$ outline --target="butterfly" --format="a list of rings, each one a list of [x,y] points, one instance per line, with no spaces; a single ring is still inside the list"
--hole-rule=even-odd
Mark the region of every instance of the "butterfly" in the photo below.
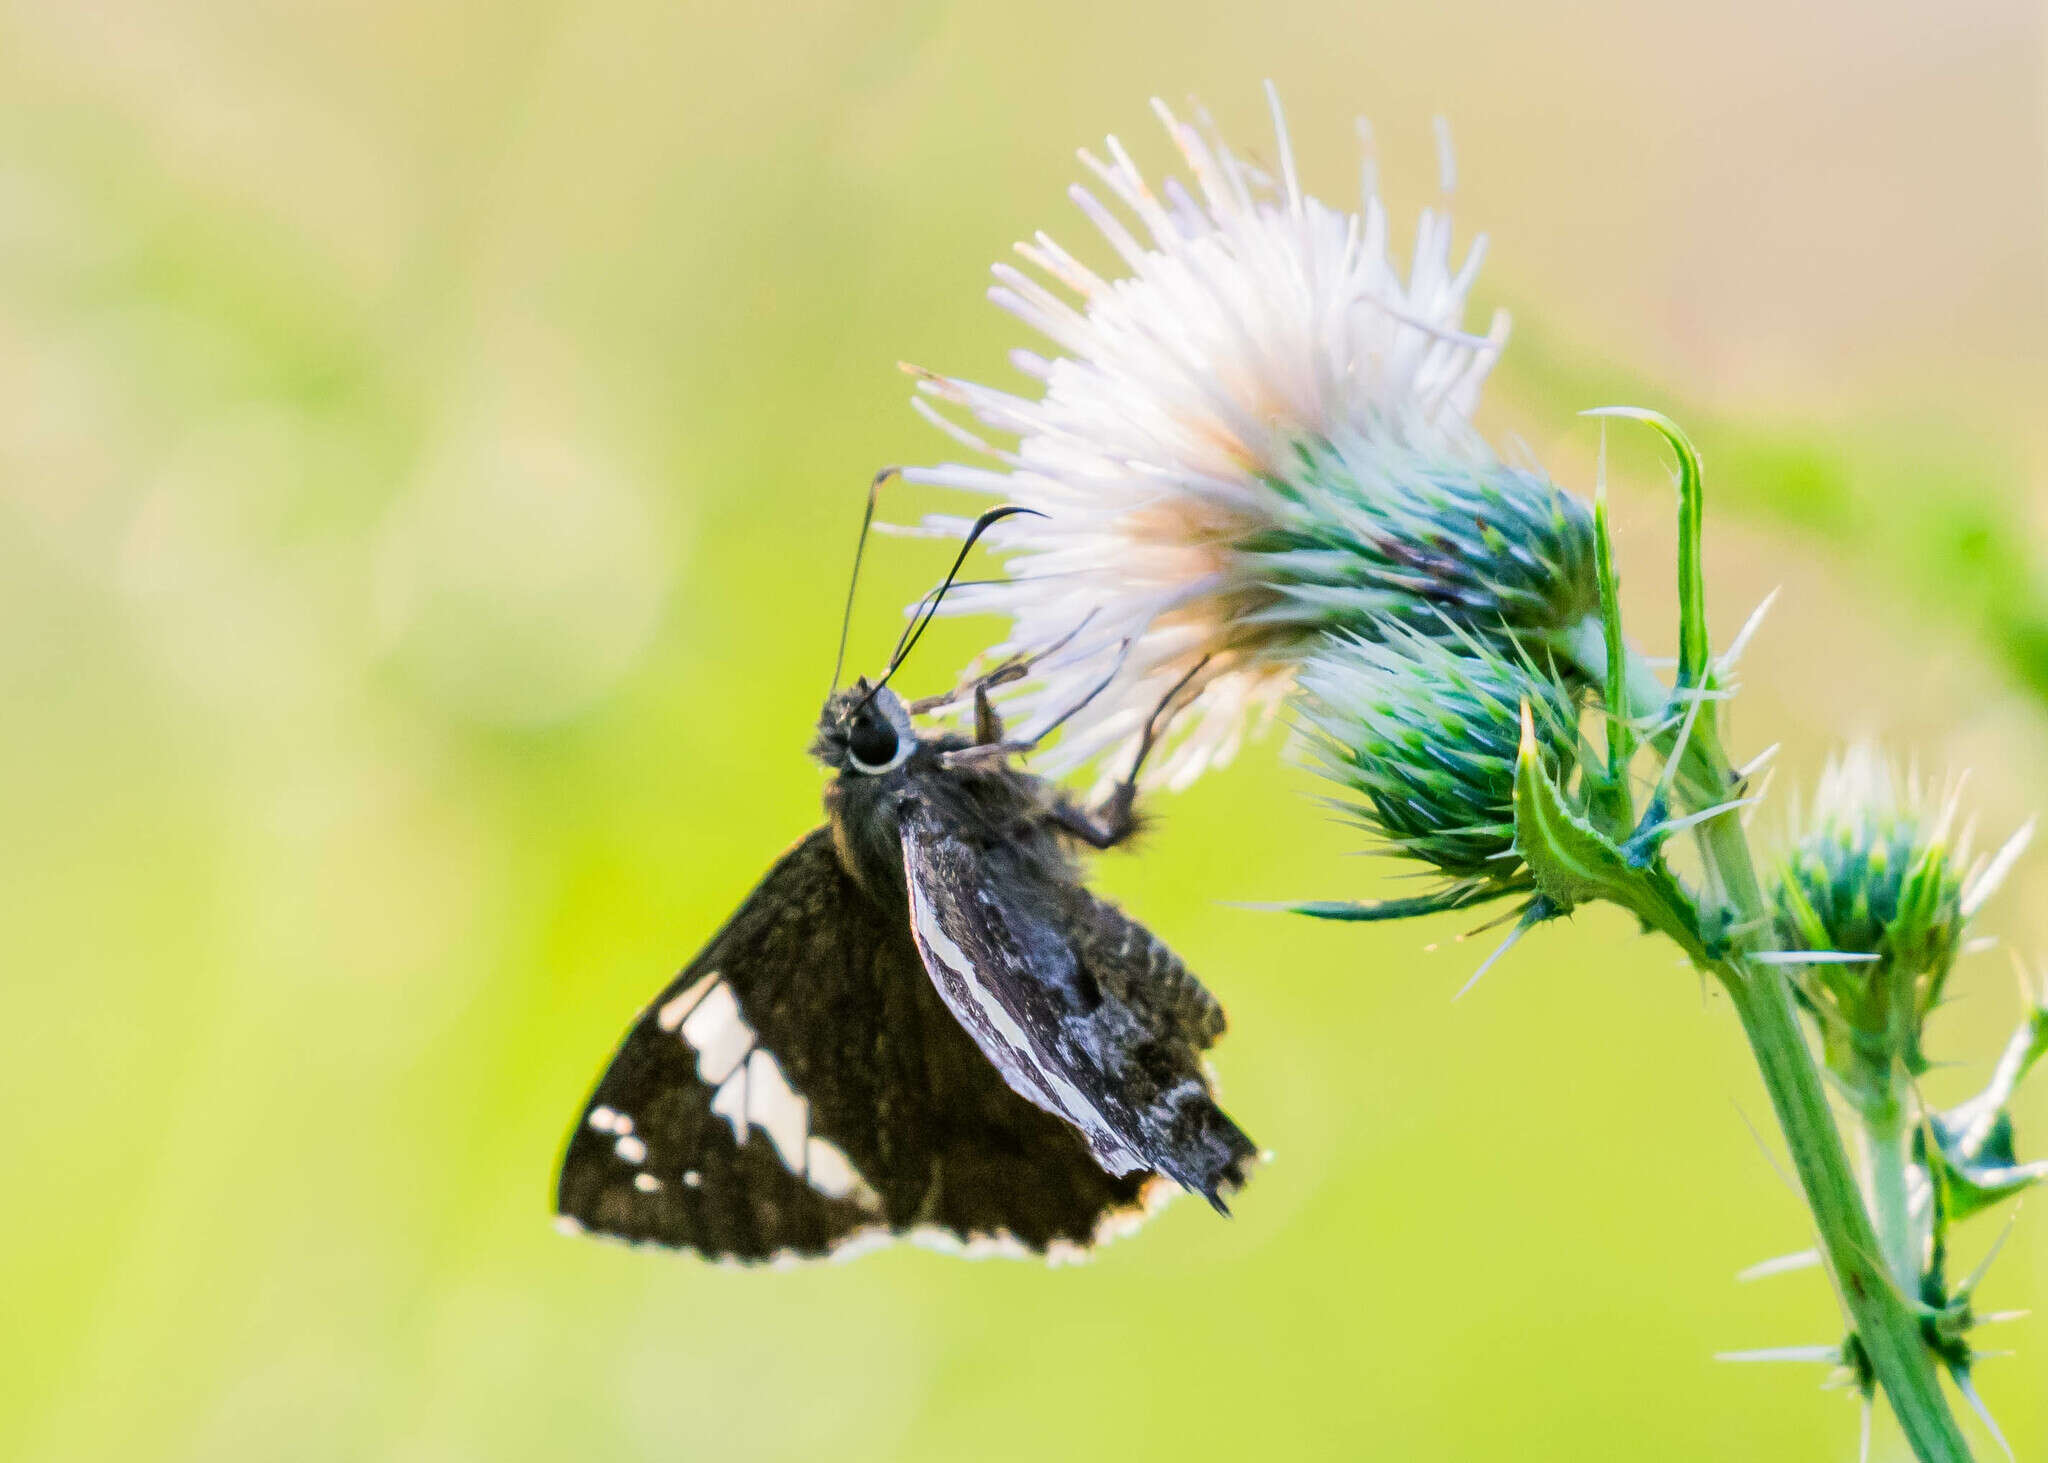
[[[637,1018],[581,1112],[561,1162],[556,1201],[561,1227],[742,1262],[822,1257],[905,1237],[946,1248],[1069,1257],[1140,1221],[1177,1186],[1203,1195],[1224,1214],[1257,1149],[1218,1105],[1202,1056],[1226,1027],[1221,1006],[1158,937],[1083,884],[1074,846],[1113,847],[1134,830],[1131,778],[1099,810],[1080,807],[1055,785],[1015,767],[983,682],[975,687],[975,735],[921,733],[886,677],[833,693],[823,708],[811,753],[834,774],[825,792],[826,821],[786,851],[723,928]]]

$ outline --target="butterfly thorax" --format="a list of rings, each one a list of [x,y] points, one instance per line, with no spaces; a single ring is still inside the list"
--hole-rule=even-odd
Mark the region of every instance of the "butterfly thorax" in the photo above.
[[[971,747],[969,739],[954,733],[923,734],[914,728],[907,709],[892,691],[860,682],[831,698],[822,712],[812,754],[837,774],[823,794],[839,863],[870,898],[889,906],[902,901],[906,891],[902,844],[902,818],[913,807],[929,809],[972,846],[1004,846],[1053,877],[1073,877],[1065,842],[1047,818],[1048,794],[1040,779],[1003,764],[948,765],[946,754]]]

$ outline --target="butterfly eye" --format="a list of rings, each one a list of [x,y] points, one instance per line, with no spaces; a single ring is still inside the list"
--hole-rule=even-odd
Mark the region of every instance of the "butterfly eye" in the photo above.
[[[854,765],[860,770],[873,773],[888,771],[901,762],[902,741],[895,727],[882,717],[869,710],[855,719],[849,731],[849,747]]]

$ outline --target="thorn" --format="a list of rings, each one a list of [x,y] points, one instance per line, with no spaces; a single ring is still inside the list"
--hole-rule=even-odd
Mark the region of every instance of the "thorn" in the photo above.
[[[1679,730],[1653,796],[1653,800],[1667,800],[1688,747],[1703,700],[1696,696],[1686,699],[1686,710],[1680,723]],[[1682,687],[1671,694],[1677,700],[1683,693]]]
[[[1838,1366],[1843,1358],[1840,1344],[1796,1346],[1715,1353],[1713,1360],[1734,1363],[1825,1363]]]
[[[2042,997],[2037,997],[2031,975],[2015,949],[2010,952],[2010,958],[2020,993],[2022,1006],[2030,1012],[2048,1000],[2048,991],[2044,991]]]
[[[1531,926],[1526,920],[1517,926],[1485,960],[1452,998],[1453,1002],[1461,1000],[1500,959],[1518,942]]]
[[[1679,818],[1663,822],[1651,831],[1660,839],[1667,838],[1673,834],[1727,813],[1753,807],[1760,801],[1760,797],[1752,796],[1727,801]]]
[[[1875,953],[1829,951],[1780,951],[1747,952],[1744,958],[1760,964],[1775,966],[1795,966],[1811,964],[1850,964],[1873,963],[1883,958]]]
[[[1952,781],[1928,839],[1931,844],[1947,844],[1961,807],[1961,797],[1970,776],[1967,769]],[[1917,784],[1917,777],[1911,780]]]
[[[1516,909],[1483,922],[1454,936],[1454,942],[1460,942],[1496,928],[1512,919],[1520,917],[1524,911]]]
[[[1974,1388],[1966,1370],[1957,1367],[1952,1374],[1956,1386],[1991,1433],[2010,1463],[2016,1463],[2015,1455],[2002,1431]]]
[[[1720,702],[1733,700],[1735,689],[1727,686],[1717,686],[1695,687],[1674,687],[1670,694],[1673,701],[1684,702],[1702,701],[1711,702]]]
[[[1965,918],[1973,916],[1997,889],[2007,876],[2030,842],[2035,828],[2035,820],[2030,818],[2004,844],[1985,867],[1971,879],[1961,895],[1960,910]]]
[[[1859,1463],[1869,1463],[1872,1431],[1872,1423],[1874,1406],[1872,1397],[1865,1395],[1862,1400],[1861,1411],[1859,1453]]]
[[[1750,1133],[1759,1150],[1778,1177],[1792,1193],[1803,1198],[1803,1194],[1793,1177],[1782,1165],[1765,1140],[1761,1132],[1738,1103],[1734,1103],[1738,1116]]]
[[[1976,1324],[1980,1326],[2015,1322],[2029,1317],[2032,1313],[2030,1309],[2015,1309],[1984,1314],[1975,1318]]]
[[[1783,743],[1773,743],[1737,770],[1737,779],[1746,780],[1765,768],[1775,758]]]
[[[2016,1227],[2021,1207],[2016,1204],[2004,1228],[1985,1255],[1966,1280],[1956,1289],[1955,1296],[1965,1299],[1971,1296],[1997,1258]]]
[[[1596,504],[1604,504],[1607,500],[1608,443],[1608,429],[1604,419],[1601,424],[1596,471],[1595,498]]]
[[[1778,768],[1773,766],[1766,769],[1762,778],[1757,784],[1751,800],[1759,806],[1765,801],[1769,790],[1774,783]],[[1744,812],[1741,822],[1745,829],[1751,826],[1756,811],[1754,807]]]
[[[1746,649],[1749,642],[1772,608],[1782,590],[1782,586],[1770,590],[1757,605],[1735,637],[1718,659],[1723,670],[1732,669]]]
[[[1818,1249],[1808,1249],[1765,1260],[1753,1265],[1739,1272],[1736,1277],[1737,1283],[1747,1283],[1781,1274],[1790,1273],[1820,1266],[1822,1262]]]

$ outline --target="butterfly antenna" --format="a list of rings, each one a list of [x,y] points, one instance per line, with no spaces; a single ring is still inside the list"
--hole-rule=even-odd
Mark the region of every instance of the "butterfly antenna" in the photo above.
[[[965,560],[980,537],[990,528],[1004,519],[1017,515],[1046,516],[1037,510],[1018,505],[1004,505],[988,510],[979,517],[968,532],[944,581],[922,600],[913,620],[900,639],[885,671],[863,701],[863,705],[886,685],[903,663],[935,615],[945,595],[952,587]]]
[[[902,470],[890,465],[874,475],[869,487],[842,618],[842,625],[828,698],[836,692],[844,662],[850,628],[850,621],[865,545],[872,526],[880,488]]]
[[[935,617],[939,601],[953,588],[967,582],[956,578],[966,556],[980,535],[1001,518],[1020,513],[1045,516],[1034,510],[1012,505],[1005,505],[989,511],[972,525],[962,544],[955,562],[942,584],[922,596],[891,653],[884,681],[908,654],[909,646],[931,618]]]

